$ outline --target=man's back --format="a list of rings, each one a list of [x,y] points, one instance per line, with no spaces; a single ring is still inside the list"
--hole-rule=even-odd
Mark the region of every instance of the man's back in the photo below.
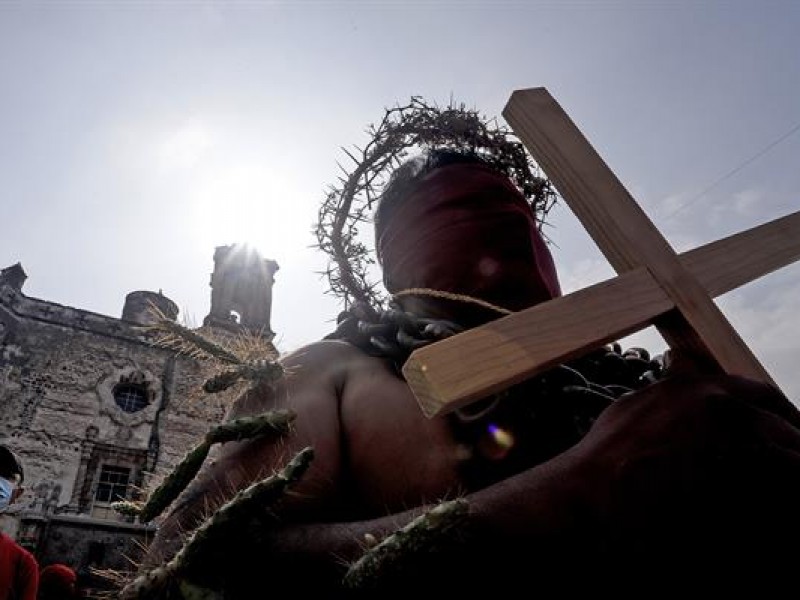
[[[354,499],[363,503],[367,514],[374,517],[416,506],[440,501],[443,497],[464,491],[459,476],[459,467],[466,455],[455,439],[446,418],[428,419],[424,417],[406,382],[397,376],[385,360],[364,355],[357,349],[351,347],[341,352],[350,356],[342,396],[341,423],[344,443],[348,451],[346,468],[352,476]]]
[[[463,490],[457,474],[462,454],[444,418],[429,420],[423,416],[407,384],[393,372],[387,361],[370,356],[346,342],[330,340],[314,343],[288,355],[284,360],[287,376],[273,389],[261,388],[255,397],[249,398],[233,411],[235,415],[254,414],[277,408],[287,408],[297,413],[292,432],[287,437],[278,456],[272,444],[252,444],[261,450],[245,452],[254,472],[281,467],[280,462],[306,446],[315,447],[315,458],[311,469],[298,486],[298,493],[317,510],[327,506],[325,513],[342,509],[347,517],[376,517],[417,505],[434,502]],[[240,447],[224,450],[226,458],[241,466]],[[347,482],[344,486],[330,487],[333,482]]]
[[[279,441],[260,439],[228,443],[219,448],[188,495],[189,500],[202,499],[195,507],[179,500],[180,529],[195,526],[196,518],[206,511],[208,499],[221,502],[220,490],[227,496],[283,467],[293,455],[309,445],[315,449],[315,457],[309,470],[282,504],[282,513],[297,521],[307,521],[374,518],[411,507],[435,502],[464,490],[458,475],[458,466],[463,457],[445,418],[430,420],[423,416],[407,384],[393,372],[387,361],[371,356],[343,341],[327,340],[311,344],[286,355],[282,360],[286,373],[282,379],[271,386],[256,387],[241,397],[230,410],[229,418],[257,415],[270,410],[288,409],[297,414],[290,432]],[[169,518],[162,526],[154,549],[176,535],[176,522]]]

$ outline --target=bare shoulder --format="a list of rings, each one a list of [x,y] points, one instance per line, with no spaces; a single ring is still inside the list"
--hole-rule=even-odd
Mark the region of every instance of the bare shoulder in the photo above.
[[[334,481],[341,467],[343,431],[342,424],[344,398],[353,380],[363,379],[366,370],[382,368],[383,361],[370,357],[354,346],[342,341],[325,340],[307,345],[283,356],[280,360],[285,372],[278,381],[254,387],[237,400],[228,418],[235,418],[262,413],[273,410],[289,410],[294,417],[290,431],[276,443],[269,440],[258,440],[227,444],[219,452],[219,463],[227,462],[229,466],[253,465],[263,472],[283,464],[297,452],[309,446],[315,448],[315,458],[306,480]],[[315,491],[317,497],[325,495]]]
[[[284,369],[284,374],[278,381],[254,387],[237,400],[229,414],[229,418],[261,413],[267,410],[286,408],[296,411],[308,409],[317,410],[320,402],[329,405],[338,399],[349,377],[377,360],[368,356],[351,344],[337,340],[322,340],[301,347],[282,356],[279,361]]]
[[[283,467],[296,453],[305,448],[313,447],[315,457],[308,472],[296,487],[297,494],[283,503],[285,508],[293,505],[293,510],[325,507],[336,502],[339,492],[336,484],[342,464],[341,433],[341,404],[342,392],[351,372],[369,358],[355,347],[344,342],[327,340],[309,344],[281,357],[280,362],[284,368],[284,375],[276,381],[253,386],[235,401],[226,419],[230,420],[282,409],[290,411],[294,417],[289,431],[276,438],[270,436],[229,442],[214,448],[194,488],[198,497],[203,498],[218,489],[229,490],[229,495]]]
[[[356,347],[344,341],[338,340],[322,340],[305,346],[284,355],[280,361],[286,370],[286,376],[288,380],[307,377],[327,379],[338,379],[346,377],[355,369],[360,369],[366,365],[381,361],[366,354]]]

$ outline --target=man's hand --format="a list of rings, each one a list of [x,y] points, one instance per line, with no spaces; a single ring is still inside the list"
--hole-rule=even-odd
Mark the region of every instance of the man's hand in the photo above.
[[[592,515],[593,535],[602,552],[607,552],[641,575],[678,577],[699,576],[709,580],[725,571],[724,581],[757,575],[784,572],[777,566],[790,556],[782,547],[797,542],[800,524],[800,412],[775,387],[723,374],[702,375],[682,367],[672,369],[667,379],[621,398],[602,413],[586,437],[570,451],[582,479],[578,490]]]

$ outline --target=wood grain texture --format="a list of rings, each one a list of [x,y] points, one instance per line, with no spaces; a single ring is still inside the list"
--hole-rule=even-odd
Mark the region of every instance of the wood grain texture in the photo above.
[[[563,362],[644,327],[656,316],[670,310],[674,305],[646,268],[640,268],[615,278],[589,287],[574,293],[502,318],[415,351],[403,367],[403,373],[426,416],[430,417],[445,411],[449,412],[530,377]]]
[[[617,339],[648,324],[675,306],[652,277],[641,267],[625,278],[610,280],[576,293],[533,308],[426,347],[413,353],[404,367],[403,372],[423,411],[428,417],[449,412],[523,380],[578,355],[583,351]],[[681,254],[680,261],[712,298],[723,294],[800,259],[800,211]]]
[[[800,259],[800,211],[680,254],[680,258],[683,265],[702,285],[710,296],[716,297],[790,264]]]
[[[668,327],[658,320],[653,322],[671,346],[706,355],[725,371],[774,384],[770,376],[691,273],[681,265],[676,254],[614,174],[551,95],[543,88],[515,91],[503,113],[507,120],[615,269],[620,273],[645,265],[659,284],[674,302],[679,314],[671,316]]]

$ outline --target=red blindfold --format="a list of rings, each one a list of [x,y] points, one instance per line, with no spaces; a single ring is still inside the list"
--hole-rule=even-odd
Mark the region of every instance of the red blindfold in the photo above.
[[[392,293],[411,288],[427,288],[475,297],[516,311],[560,295],[560,288],[552,257],[539,231],[530,206],[508,179],[487,167],[474,164],[453,164],[436,169],[424,177],[402,201],[387,221],[377,243],[378,256],[383,266],[385,286]]]

